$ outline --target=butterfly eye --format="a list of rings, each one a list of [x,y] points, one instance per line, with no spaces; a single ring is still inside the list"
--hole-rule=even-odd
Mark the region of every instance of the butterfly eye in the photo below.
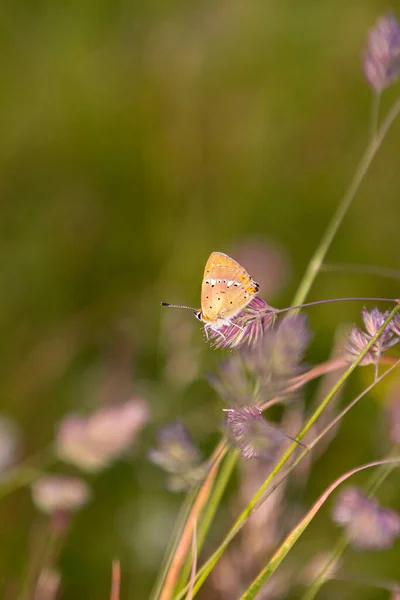
[[[197,319],[201,321],[202,321],[202,314],[201,310],[196,310],[198,311],[194,311],[194,314]]]

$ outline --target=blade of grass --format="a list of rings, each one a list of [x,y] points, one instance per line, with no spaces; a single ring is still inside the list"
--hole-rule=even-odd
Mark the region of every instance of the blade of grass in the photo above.
[[[171,562],[176,550],[178,543],[183,531],[188,516],[199,489],[198,486],[196,488],[188,492],[185,498],[177,518],[175,526],[165,553],[165,557],[162,564],[160,571],[150,595],[149,600],[155,600],[159,597],[167,575],[168,569],[170,568]]]
[[[163,587],[159,596],[160,600],[169,600],[173,593],[180,571],[188,552],[192,537],[193,525],[197,519],[211,492],[218,470],[219,465],[227,450],[227,446],[222,439],[214,452],[215,459],[203,483],[200,488],[189,514],[174,553],[171,558],[170,566],[166,575]]]
[[[194,579],[197,567],[197,529],[196,522],[195,520],[193,527],[192,550],[192,561],[190,579],[188,592],[186,600],[192,600],[193,596]]]
[[[212,493],[201,517],[201,521],[197,536],[197,545],[198,553],[200,553],[205,540],[206,536],[213,521],[222,497],[224,493],[230,477],[239,457],[239,453],[233,450],[229,450],[221,468],[218,478],[214,486]],[[186,584],[190,569],[190,562],[188,560],[183,568],[177,588],[180,589]]]
[[[315,503],[304,518],[298,524],[286,538],[277,551],[265,567],[253,581],[249,587],[241,597],[240,600],[253,600],[262,587],[275,571],[318,512],[321,507],[337,487],[353,475],[366,469],[381,465],[400,462],[400,457],[386,459],[376,461],[357,467],[346,473],[336,480],[320,497]]]

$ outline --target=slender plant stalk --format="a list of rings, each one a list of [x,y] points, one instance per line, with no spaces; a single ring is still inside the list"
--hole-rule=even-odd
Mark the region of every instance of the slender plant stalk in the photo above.
[[[314,306],[345,302],[350,301],[367,302],[365,301],[382,302],[387,302],[392,303],[397,300],[392,298],[376,297],[341,297],[343,298],[326,299],[304,303],[297,305],[293,305],[280,309],[273,309],[275,314],[276,315],[281,313],[294,311],[300,309]],[[271,309],[266,309],[266,313],[271,312]]]
[[[167,547],[164,560],[159,574],[150,595],[149,600],[155,600],[159,597],[165,580],[178,544],[185,526],[186,521],[194,501],[198,492],[199,487],[197,486],[186,495],[175,524],[174,531],[170,537],[170,541]]]
[[[400,457],[375,461],[355,468],[343,475],[332,484],[319,498],[307,514],[298,524],[286,538],[277,551],[265,567],[254,580],[245,593],[241,596],[240,600],[253,600],[261,588],[276,570],[296,542],[308,526],[318,512],[321,507],[336,488],[346,480],[355,474],[361,471],[369,468],[386,464],[400,463]]]
[[[192,562],[190,578],[189,587],[186,600],[192,600],[193,596],[193,590],[194,580],[196,572],[197,566],[197,527],[195,521],[193,526],[192,547]]]
[[[336,543],[334,548],[327,562],[324,566],[323,570],[318,575],[304,595],[303,595],[301,600],[312,600],[316,595],[319,591],[329,576],[329,574],[334,567],[337,563],[340,558],[347,547],[348,543],[348,538],[347,534],[342,534]]]
[[[382,484],[387,478],[391,473],[394,468],[393,465],[386,465],[377,471],[376,476],[372,478],[368,486],[367,492],[369,496],[373,496]],[[398,447],[396,445],[392,452],[392,457],[398,451]]]
[[[197,573],[197,579],[194,589],[194,595],[196,594],[232,540],[242,528],[250,515],[258,504],[267,489],[277,476],[298,446],[298,442],[303,438],[313,425],[323,411],[345,382],[357,367],[365,355],[373,345],[393,318],[400,310],[400,305],[396,305],[377,332],[371,339],[357,358],[340,378],[330,391],[310,418],[296,438],[297,442],[293,442],[253,497],[246,507],[239,516],[231,529],[223,541],[210,558]],[[182,597],[178,594],[177,598]]]
[[[217,479],[208,502],[205,507],[203,512],[197,534],[197,551],[199,555],[205,541],[206,536],[213,521],[217,510],[233,470],[239,458],[239,453],[234,450],[229,450],[225,459],[222,465]],[[182,570],[177,587],[178,591],[185,586],[188,578],[191,566],[190,562],[188,559]]]
[[[376,137],[378,132],[379,114],[380,105],[381,97],[381,92],[374,92],[373,94],[371,110],[370,138],[372,140]]]
[[[400,110],[400,98],[398,98],[392,106],[378,130],[369,143],[361,159],[350,184],[341,201],[312,257],[292,303],[294,305],[302,304],[306,297],[320,269],[329,248],[360,186],[390,127]]]
[[[319,270],[322,272],[343,272],[374,275],[391,279],[400,280],[400,270],[372,265],[352,263],[324,263]]]

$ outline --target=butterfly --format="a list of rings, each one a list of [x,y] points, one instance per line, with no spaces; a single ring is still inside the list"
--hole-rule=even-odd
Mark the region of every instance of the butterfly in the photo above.
[[[206,263],[204,273],[201,290],[201,309],[194,309],[190,307],[170,304],[163,302],[161,305],[180,308],[187,308],[193,310],[196,318],[205,324],[205,330],[219,331],[223,327],[232,324],[232,320],[248,305],[258,292],[259,286],[239,263],[224,253],[218,252],[213,252]]]

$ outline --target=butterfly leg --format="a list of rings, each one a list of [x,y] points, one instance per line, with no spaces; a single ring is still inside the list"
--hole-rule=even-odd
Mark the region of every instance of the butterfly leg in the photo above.
[[[216,328],[212,328],[212,331],[219,334],[223,339],[225,341],[226,341],[226,337],[222,332],[221,330]]]
[[[224,341],[226,341],[226,337],[219,328],[215,327],[212,327],[211,324],[206,324],[204,328],[206,333],[207,340],[209,340],[209,336],[208,329],[209,329],[214,333],[218,334],[222,337]]]
[[[244,331],[244,328],[239,325],[228,319],[225,319],[224,321],[226,326],[228,327],[232,326],[242,331]]]

